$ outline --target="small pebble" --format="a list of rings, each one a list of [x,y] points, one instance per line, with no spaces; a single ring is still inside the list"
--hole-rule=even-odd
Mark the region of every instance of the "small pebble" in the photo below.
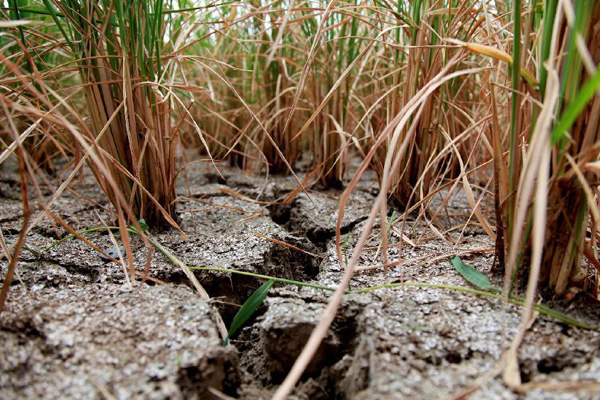
[[[103,250],[106,255],[111,257],[115,259],[118,259],[119,255],[116,248],[115,247],[111,247]],[[112,260],[111,259],[101,254],[100,253],[100,257],[104,262],[108,262]],[[122,256],[125,252],[124,246],[119,246],[119,251]]]

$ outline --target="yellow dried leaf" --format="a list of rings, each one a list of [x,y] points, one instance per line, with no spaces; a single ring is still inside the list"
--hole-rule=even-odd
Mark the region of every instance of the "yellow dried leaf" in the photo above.
[[[507,53],[494,47],[486,45],[475,43],[466,43],[462,46],[473,52],[491,57],[495,59],[507,62],[512,65],[513,60],[511,56]]]
[[[482,44],[476,43],[468,43],[453,39],[447,39],[447,41],[460,45],[471,52],[487,56],[495,59],[501,61],[508,62],[512,67],[513,59],[511,55],[497,48],[490,46]],[[538,83],[534,76],[529,71],[524,68],[521,68],[520,74],[531,86],[536,87],[538,86]]]

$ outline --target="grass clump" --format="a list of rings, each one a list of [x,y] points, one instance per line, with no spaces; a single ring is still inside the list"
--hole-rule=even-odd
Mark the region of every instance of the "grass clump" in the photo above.
[[[174,94],[165,79],[172,73],[177,64],[161,60],[168,50],[162,40],[171,32],[165,29],[163,9],[164,2],[135,1],[126,3],[115,1],[55,1],[45,0],[44,4],[61,32],[76,61],[90,117],[90,130],[77,139],[84,146],[97,143],[97,148],[93,149],[102,168],[96,165],[91,169],[112,203],[139,218],[145,218],[151,225],[173,224],[175,190],[174,186],[175,160],[178,137],[171,115],[173,108],[178,105]],[[176,44],[176,37],[171,39],[171,46]]]
[[[180,65],[177,58],[189,32],[184,29],[184,18],[175,13],[164,12],[174,7],[170,2],[135,1],[131,2],[71,0],[11,1],[13,17],[32,17],[37,23],[33,28],[21,32],[24,43],[11,71],[21,80],[36,79],[33,87],[24,97],[28,102],[43,105],[58,101],[58,106],[51,109],[66,128],[59,137],[49,129],[42,131],[45,142],[55,145],[64,156],[78,160],[82,157],[88,162],[99,184],[115,207],[132,222],[144,217],[153,226],[175,225],[175,190],[176,160],[180,126],[188,117],[186,100],[178,89],[177,72]],[[43,68],[43,75],[26,75],[33,68]],[[40,44],[30,50],[27,45]],[[55,79],[63,74],[69,78]],[[33,148],[39,147],[34,140]],[[53,55],[46,48],[58,54]]]

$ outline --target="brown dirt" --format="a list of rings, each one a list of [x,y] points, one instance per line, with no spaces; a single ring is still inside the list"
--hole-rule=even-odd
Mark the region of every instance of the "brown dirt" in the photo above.
[[[183,273],[156,251],[152,257],[151,275],[167,285],[135,283],[130,289],[121,266],[105,262],[81,241],[70,240],[39,256],[24,250],[5,312],[0,316],[0,398],[125,398],[219,398],[220,393],[236,398],[268,399],[286,374],[319,319],[330,293],[312,288],[276,285],[259,311],[233,339],[230,346],[222,347],[209,309],[215,305],[228,324],[240,305],[262,283],[254,278],[220,272],[196,271],[195,275],[213,298],[211,305],[197,298]],[[471,399],[599,399],[599,392],[583,391],[530,390],[521,395],[506,387],[499,376],[491,374],[516,331],[520,309],[470,294],[436,288],[397,288],[347,295],[328,335],[292,397],[299,399],[451,399],[476,387]],[[226,195],[224,187],[263,201],[273,201],[295,189],[293,180],[282,177],[264,178],[248,176],[236,170],[222,169],[225,181],[202,165],[188,170],[189,187],[180,181],[178,210],[187,241],[177,232],[155,232],[154,237],[187,265],[219,267],[335,286],[342,272],[333,241],[340,191],[311,191],[299,194],[291,204],[268,207]],[[414,260],[384,272],[367,268],[380,265],[379,237],[376,231],[359,264],[366,270],[357,273],[350,286],[354,290],[392,282],[417,282],[469,286],[450,264],[448,256],[471,250],[462,259],[490,276],[493,243],[475,225],[440,236],[409,219],[405,234],[419,245],[400,244],[396,232],[390,232],[389,261]],[[526,336],[519,353],[523,382],[570,382],[597,381],[600,374],[600,333],[575,328],[540,315]],[[344,253],[351,253],[378,188],[369,176],[350,200],[343,223]],[[53,209],[76,229],[94,227],[113,220],[108,208],[101,208],[71,194],[66,194]],[[0,224],[7,241],[14,241],[20,229],[21,213],[14,176],[7,174],[0,184]],[[47,219],[30,232],[26,244],[41,250],[67,233]],[[438,220],[450,228],[470,215],[464,200],[456,196]],[[105,206],[106,202],[87,176],[78,191]],[[134,257],[138,271],[143,271],[148,250],[134,237]],[[113,246],[107,234],[93,233],[86,236],[101,249]],[[578,309],[566,309],[569,314],[598,325],[598,316]],[[265,236],[323,256],[316,258],[266,240]],[[3,278],[7,262],[0,262],[0,272]],[[500,278],[491,276],[494,283],[501,284]]]

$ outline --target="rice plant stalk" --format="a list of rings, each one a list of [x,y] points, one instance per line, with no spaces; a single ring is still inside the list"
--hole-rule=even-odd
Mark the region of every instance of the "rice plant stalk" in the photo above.
[[[163,37],[167,33],[162,12],[166,5],[163,1],[149,2],[141,0],[125,3],[109,0],[98,2],[82,0],[43,0],[44,4],[71,50],[79,68],[79,74],[85,89],[85,99],[90,117],[91,133],[87,140],[92,141],[108,125],[108,132],[100,139],[98,156],[111,175],[109,179],[101,174],[96,166],[92,166],[92,172],[111,201],[118,208],[128,210],[137,219],[143,218],[153,225],[176,225],[174,218],[174,205],[175,191],[174,184],[176,151],[179,133],[172,127],[171,112],[175,103],[173,92],[161,81],[172,72],[173,64],[164,65],[162,59],[164,48]],[[109,180],[115,180],[116,186],[108,185]],[[121,111],[117,110],[122,103]],[[116,112],[116,118],[111,118]]]

